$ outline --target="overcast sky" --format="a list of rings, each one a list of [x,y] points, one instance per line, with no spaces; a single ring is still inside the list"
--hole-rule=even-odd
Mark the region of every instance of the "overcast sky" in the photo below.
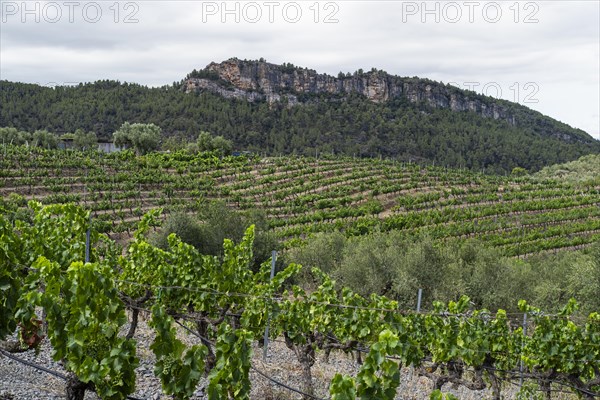
[[[0,79],[51,85],[110,79],[159,86],[181,80],[192,70],[233,57],[244,59],[263,59],[278,64],[286,62],[331,74],[375,67],[396,75],[425,77],[518,102],[600,138],[600,10],[599,1],[341,1],[128,1],[0,1]]]

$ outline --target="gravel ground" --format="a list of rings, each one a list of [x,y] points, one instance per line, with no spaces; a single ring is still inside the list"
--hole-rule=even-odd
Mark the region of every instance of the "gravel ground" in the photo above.
[[[63,380],[12,360],[0,354],[0,400],[17,399],[53,400],[64,399],[65,384]],[[253,366],[278,381],[295,388],[301,388],[301,369],[292,352],[280,341],[275,341],[269,344],[269,354],[265,362],[262,357],[263,349],[255,346]],[[160,383],[153,373],[154,357],[149,347],[153,339],[152,331],[142,322],[137,330],[135,338],[138,342],[138,353],[140,364],[137,369],[137,390],[131,396],[144,400],[159,400],[172,398],[162,394]],[[328,399],[328,386],[331,379],[337,372],[354,375],[358,372],[359,366],[351,356],[337,353],[332,353],[328,361],[318,358],[312,370],[317,397]],[[427,378],[418,376],[409,368],[404,368],[401,374],[401,382],[397,398],[403,400],[428,400],[432,384]],[[251,395],[252,399],[274,400],[279,399],[301,399],[300,395],[292,392],[266,379],[256,372],[251,372],[252,391]],[[33,351],[28,351],[15,356],[33,362],[60,373],[66,373],[61,365],[50,358],[51,348],[45,339],[38,354]],[[485,391],[477,392],[447,387],[443,390],[451,392],[464,400],[470,400],[490,398],[490,394]],[[205,379],[199,384],[193,400],[206,399],[204,393]],[[180,338],[188,344],[196,343],[195,338],[181,333]],[[88,392],[85,400],[94,400],[99,398],[93,393]],[[505,398],[513,398],[513,394]]]

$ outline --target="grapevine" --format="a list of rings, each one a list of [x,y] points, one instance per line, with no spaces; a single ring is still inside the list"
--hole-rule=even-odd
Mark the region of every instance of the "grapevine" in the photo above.
[[[311,368],[318,354],[336,351],[368,353],[357,376],[335,375],[329,388],[332,399],[394,398],[399,382],[400,367],[411,366],[432,381],[433,398],[452,397],[439,391],[446,382],[474,389],[491,388],[494,399],[500,399],[503,380],[514,381],[521,378],[549,393],[556,384],[586,398],[594,398],[600,390],[600,319],[597,313],[590,314],[583,323],[576,320],[576,302],[570,301],[558,315],[550,315],[521,301],[521,310],[531,317],[527,331],[510,320],[504,311],[474,310],[466,296],[447,304],[435,303],[432,313],[400,312],[395,302],[382,296],[361,297],[347,288],[340,288],[328,275],[315,268],[312,273],[318,287],[310,292],[289,283],[301,267],[291,264],[270,279],[268,262],[256,273],[250,269],[254,232],[251,226],[240,243],[225,241],[223,260],[203,255],[173,235],[166,250],[151,245],[146,238],[151,227],[160,217],[158,210],[144,216],[126,253],[120,254],[110,240],[91,229],[91,262],[84,263],[85,233],[90,227],[88,212],[73,205],[44,206],[31,202],[31,220],[10,222],[0,215],[1,248],[1,337],[7,337],[19,323],[26,332],[37,332],[43,311],[54,359],[63,361],[68,371],[74,375],[75,399],[88,389],[96,391],[104,399],[123,399],[135,390],[136,342],[124,332],[127,308],[150,306],[156,338],[151,347],[157,358],[155,370],[165,392],[185,399],[192,396],[202,375],[207,377],[209,399],[249,398],[251,389],[252,342],[261,336],[268,321],[272,338],[283,338],[301,366],[305,393],[309,397],[315,393]],[[176,337],[176,320],[192,330],[202,341],[189,347]]]

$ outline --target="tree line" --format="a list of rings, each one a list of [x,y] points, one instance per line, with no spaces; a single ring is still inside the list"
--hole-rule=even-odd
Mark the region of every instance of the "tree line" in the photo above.
[[[407,237],[399,231],[383,233],[376,233],[366,236],[348,238],[342,233],[319,234],[309,239],[304,247],[293,248],[286,253],[285,262],[298,263],[308,267],[318,266],[333,277],[340,285],[348,286],[365,297],[373,293],[395,299],[403,308],[410,309],[416,307],[418,290],[423,288],[423,304],[430,304],[434,301],[448,301],[462,294],[468,295],[475,306],[492,310],[518,311],[514,298],[524,299],[551,311],[558,311],[564,302],[572,296],[579,301],[583,312],[593,312],[600,309],[600,298],[597,291],[600,286],[600,243],[596,243],[587,250],[576,252],[561,252],[557,254],[540,254],[526,259],[505,257],[500,250],[492,248],[478,240],[439,242],[425,235]],[[301,276],[302,281],[310,283],[310,275]]]
[[[59,135],[78,130],[94,132],[101,141],[112,141],[112,136],[125,122],[151,124],[161,127],[161,143],[184,147],[195,140],[204,131],[231,141],[232,149],[257,152],[268,155],[295,154],[300,155],[341,154],[360,157],[382,157],[426,162],[493,173],[506,173],[519,166],[533,172],[547,165],[568,161],[589,153],[600,153],[600,143],[574,129],[544,116],[532,117],[532,112],[520,114],[516,109],[518,125],[514,126],[469,112],[455,112],[445,109],[434,109],[423,104],[413,104],[402,98],[376,105],[359,95],[348,95],[345,99],[306,94],[303,105],[291,107],[284,101],[275,104],[228,99],[210,93],[186,94],[181,89],[181,83],[155,88],[107,80],[70,87],[43,87],[38,85],[0,81],[0,125],[30,132],[43,129]],[[566,132],[571,139],[567,140],[555,132]]]
[[[125,122],[112,135],[112,140],[117,149],[132,149],[139,154],[145,154],[153,151],[164,150],[180,150],[185,149],[191,153],[210,152],[221,155],[230,155],[232,151],[232,142],[220,136],[214,136],[207,132],[201,131],[194,142],[185,142],[174,137],[163,139],[161,128],[154,124],[133,123]],[[86,132],[80,129],[59,136],[46,130],[37,130],[32,133],[11,127],[0,127],[0,143],[4,145],[23,145],[48,149],[54,149],[61,148],[61,142],[63,148],[71,148],[83,151],[97,149],[98,137],[94,132]]]

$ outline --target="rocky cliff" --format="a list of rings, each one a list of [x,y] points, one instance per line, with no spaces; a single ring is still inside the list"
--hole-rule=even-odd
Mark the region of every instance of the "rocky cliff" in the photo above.
[[[452,86],[424,79],[397,77],[382,71],[374,70],[367,72],[358,71],[353,74],[340,75],[335,77],[304,68],[297,68],[290,64],[278,65],[262,61],[248,61],[232,58],[220,63],[211,63],[205,69],[191,73],[183,83],[183,91],[192,92],[208,90],[228,98],[245,99],[249,101],[266,101],[270,103],[281,101],[285,98],[289,105],[295,105],[304,101],[312,96],[327,95],[339,98],[351,93],[357,93],[374,102],[385,102],[392,99],[403,98],[413,103],[424,103],[434,108],[446,108],[455,111],[472,111],[484,117],[503,120],[512,125],[516,125],[515,116],[506,106],[493,99],[462,90]]]

